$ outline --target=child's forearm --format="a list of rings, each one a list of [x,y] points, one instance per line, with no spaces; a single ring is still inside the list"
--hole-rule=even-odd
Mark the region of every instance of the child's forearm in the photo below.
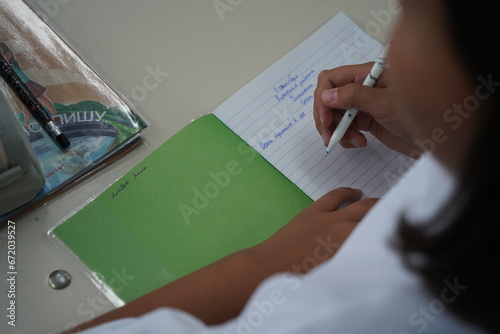
[[[125,317],[136,317],[161,307],[171,307],[188,312],[208,324],[220,323],[233,318],[237,316],[254,290],[262,280],[273,273],[263,267],[250,251],[241,251],[220,260],[213,264],[155,290],[119,308],[90,321],[67,333],[71,333],[92,327],[100,324]]]
[[[358,190],[347,188],[339,188],[325,195],[300,213],[290,222],[268,239],[259,244],[228,256],[208,266],[156,290],[98,318],[91,321],[78,328],[79,330],[120,318],[136,317],[160,307],[170,307],[186,311],[208,324],[220,323],[233,318],[239,314],[255,288],[266,278],[278,272],[304,273],[312,268],[308,266],[301,266],[305,260],[312,257],[320,263],[332,257],[356,225],[375,203],[375,199],[360,200],[362,193]],[[341,205],[349,202],[355,202],[340,209]]]

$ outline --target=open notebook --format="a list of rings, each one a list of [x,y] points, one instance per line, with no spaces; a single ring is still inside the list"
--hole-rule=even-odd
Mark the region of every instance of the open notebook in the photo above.
[[[341,12],[315,33],[239,91],[211,114],[198,118],[168,140],[129,173],[49,233],[53,241],[84,263],[94,281],[126,302],[240,249],[254,245],[268,237],[284,225],[300,211],[322,195],[336,187],[345,186],[361,188],[367,196],[383,196],[395,178],[394,174],[407,160],[371,138],[367,148],[346,150],[338,147],[325,159],[325,149],[315,128],[312,112],[313,96],[318,73],[323,69],[374,60],[382,50],[382,46],[367,35]]]

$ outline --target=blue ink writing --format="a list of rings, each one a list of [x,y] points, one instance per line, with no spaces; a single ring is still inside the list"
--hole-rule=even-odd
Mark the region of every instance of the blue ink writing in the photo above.
[[[293,124],[291,123],[289,123],[277,133],[275,134],[275,138],[278,139],[282,137],[284,133],[288,131],[292,126]]]
[[[289,74],[286,81],[278,86],[274,88],[275,93],[279,93],[286,89],[293,84],[299,79],[299,76],[297,75],[293,75]]]
[[[314,85],[309,83],[313,76],[316,72],[313,68],[307,72],[303,73],[299,75],[295,74],[289,74],[284,82],[273,88],[275,94],[274,95],[275,99],[280,103],[284,101],[288,98],[292,100],[294,103],[298,101],[303,105],[305,105],[313,99],[313,96],[309,93],[314,89]]]
[[[315,87],[311,84],[306,87],[300,92],[296,95],[290,95],[290,98],[295,102],[302,98]],[[312,95],[307,95],[305,99],[301,100],[301,102],[302,102],[310,96]],[[304,104],[303,102],[302,104]]]
[[[300,81],[300,85],[303,87],[306,82],[310,79],[315,72],[312,68],[308,73],[304,74],[302,74],[302,79]]]
[[[269,140],[264,143],[260,143],[261,150],[262,148],[263,150],[269,147],[274,141],[273,140]]]

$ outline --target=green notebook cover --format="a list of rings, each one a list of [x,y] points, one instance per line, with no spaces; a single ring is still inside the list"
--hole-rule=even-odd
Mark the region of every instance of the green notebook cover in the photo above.
[[[249,247],[266,239],[287,223],[301,210],[312,203],[311,199],[285,177],[213,115],[208,115],[195,120],[171,138],[103,193],[55,229],[53,233],[126,303],[161,286],[211,263],[235,251]],[[127,276],[126,284],[120,284],[116,278],[117,273]]]

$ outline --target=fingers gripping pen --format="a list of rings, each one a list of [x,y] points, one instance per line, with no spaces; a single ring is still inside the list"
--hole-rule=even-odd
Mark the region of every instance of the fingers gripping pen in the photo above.
[[[354,119],[358,112],[357,108],[349,108],[345,113],[343,117],[337,126],[331,138],[327,147],[325,156],[329,154],[333,149],[341,140]],[[383,71],[386,66],[387,62],[387,46],[383,52],[378,58],[363,83],[364,86],[373,87],[376,83]]]

